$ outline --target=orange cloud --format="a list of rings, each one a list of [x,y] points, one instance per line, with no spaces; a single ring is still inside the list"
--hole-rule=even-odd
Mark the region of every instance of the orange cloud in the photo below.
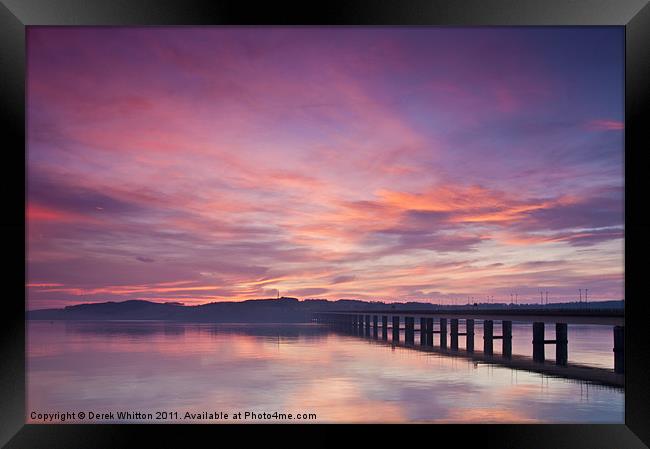
[[[623,130],[625,126],[624,122],[615,120],[599,119],[601,120],[593,120],[589,122],[585,125],[587,129],[594,130],[599,130],[612,131]]]
[[[26,217],[28,222],[64,222],[68,223],[77,222],[97,222],[97,220],[92,217],[85,215],[67,212],[66,211],[58,210],[37,204],[29,203],[26,209]]]

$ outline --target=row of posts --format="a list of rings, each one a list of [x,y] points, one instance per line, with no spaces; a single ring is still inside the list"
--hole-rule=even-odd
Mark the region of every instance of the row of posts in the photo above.
[[[542,364],[545,360],[545,345],[554,343],[556,351],[555,361],[557,365],[567,366],[568,361],[568,336],[566,323],[555,323],[555,339],[545,339],[545,324],[541,322],[533,322],[533,360]],[[379,315],[373,315],[371,324],[371,315],[349,314],[327,315],[326,321],[331,324],[348,329],[360,335],[370,336],[371,330],[374,338],[379,339],[379,328],[383,340],[388,340],[388,315],[381,316],[381,329],[378,325]],[[490,356],[494,353],[494,340],[502,340],[502,358],[512,358],[512,321],[506,320],[501,320],[501,335],[494,335],[494,320],[483,320],[483,353]],[[447,338],[448,334],[447,323],[447,318],[438,318],[439,325],[438,330],[434,330],[434,318],[421,317],[420,322],[420,346],[434,346],[434,334],[439,334],[440,348],[447,349],[448,345]],[[459,332],[459,319],[451,318],[449,322],[449,348],[453,351],[459,350],[459,336],[465,336],[465,352],[474,353],[474,334],[475,323],[474,319],[465,319],[465,332]],[[624,343],[624,326],[614,326],[614,358],[615,372],[624,373],[623,347]],[[415,339],[415,317],[404,316],[405,341],[406,345],[414,345]],[[400,317],[392,314],[392,341],[397,343],[400,339]]]

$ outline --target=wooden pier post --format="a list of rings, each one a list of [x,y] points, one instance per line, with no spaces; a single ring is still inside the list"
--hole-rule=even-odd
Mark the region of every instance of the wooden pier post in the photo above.
[[[445,318],[440,318],[440,329],[439,333],[440,337],[440,348],[447,348],[447,319]]]
[[[545,341],[544,332],[545,330],[543,322],[533,322],[533,338],[532,342],[533,346],[533,360],[537,362],[544,362],[545,357],[544,350]]]
[[[414,344],[414,317],[406,317],[404,318],[405,324],[405,340],[407,344]]]
[[[450,321],[451,346],[451,350],[456,351],[458,350],[458,334],[459,332],[458,319],[452,318]]]
[[[566,366],[568,362],[568,327],[566,323],[556,323],[556,336],[555,340],[556,348],[556,365]]]
[[[387,340],[388,330],[388,317],[385,315],[383,315],[382,318],[382,340]]]
[[[466,351],[471,353],[474,352],[474,320],[472,319],[466,319]]]
[[[365,336],[370,336],[370,315],[365,315]]]
[[[502,323],[502,356],[505,358],[512,358],[512,321],[504,320]]]
[[[426,318],[426,345],[429,346],[433,346],[433,327],[434,323],[433,322],[433,318]]]
[[[489,355],[493,355],[493,342],[494,338],[493,327],[493,320],[484,320],[483,323],[484,337],[483,335],[484,343],[484,354]]]
[[[624,326],[614,326],[614,346],[613,350],[614,354],[614,371],[617,373],[622,374],[625,372],[624,361]]]
[[[363,336],[364,330],[364,316],[362,315],[358,315],[358,327],[357,332],[359,336]]]
[[[373,337],[374,339],[378,339],[378,317],[379,316],[375,315],[373,317]]]
[[[399,316],[393,316],[392,319],[392,341],[395,342],[399,342],[399,336],[400,332],[399,328],[400,324],[400,320]]]
[[[426,318],[421,316],[420,321],[420,345],[422,346],[426,345]]]

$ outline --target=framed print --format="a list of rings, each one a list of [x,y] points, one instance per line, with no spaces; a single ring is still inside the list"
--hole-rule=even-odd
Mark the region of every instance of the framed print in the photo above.
[[[157,1],[134,5],[67,1],[4,1],[2,8],[2,107],[10,143],[5,146],[4,227],[8,238],[3,363],[3,443],[10,447],[118,447],[160,441],[162,446],[184,444],[191,438],[246,438],[251,424],[271,438],[322,438],[322,429],[345,429],[381,438],[393,432],[456,442],[461,446],[633,448],[648,447],[647,304],[642,293],[649,229],[645,219],[648,25],[650,9],[645,1],[414,1],[408,2],[356,1],[303,5]]]

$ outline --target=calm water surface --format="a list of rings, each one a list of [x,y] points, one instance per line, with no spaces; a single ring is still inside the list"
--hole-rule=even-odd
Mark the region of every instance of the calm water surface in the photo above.
[[[28,411],[53,413],[67,411],[105,412],[125,410],[154,413],[158,411],[197,412],[315,413],[318,418],[302,422],[569,422],[623,423],[624,390],[491,365],[475,363],[464,358],[392,347],[358,337],[338,334],[317,325],[228,325],[151,322],[28,322]],[[569,361],[611,369],[613,365],[611,328],[606,326],[569,326]],[[513,353],[527,355],[532,351],[530,326],[514,323],[513,328]],[[477,325],[477,350],[481,341],[480,326]],[[553,327],[547,327],[547,338],[553,338]],[[553,359],[553,347],[548,347],[547,357]],[[495,352],[499,352],[501,344],[496,341]],[[495,335],[501,330],[495,323]]]

